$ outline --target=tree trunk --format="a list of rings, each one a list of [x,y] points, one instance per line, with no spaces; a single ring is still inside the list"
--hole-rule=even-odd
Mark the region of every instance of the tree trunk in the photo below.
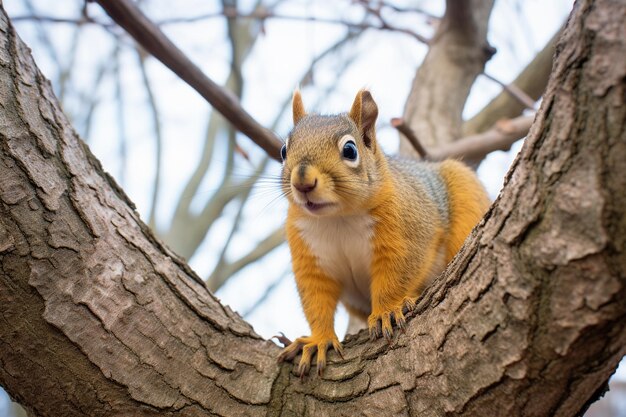
[[[404,111],[403,119],[413,131],[422,145],[428,149],[447,144],[461,137],[462,125],[462,112],[470,90],[477,76],[483,71],[485,63],[495,52],[486,40],[489,17],[495,0],[447,0],[445,14],[431,42],[429,50],[414,79]],[[399,148],[403,154],[417,156],[416,152],[408,141],[402,137]]]
[[[528,139],[507,178],[503,192],[444,275],[424,293],[406,331],[389,346],[383,339],[371,343],[364,333],[347,340],[344,360],[332,355],[323,378],[297,379],[290,364],[276,364],[277,347],[257,336],[244,321],[212,296],[186,264],[159,242],[139,218],[132,205],[72,130],[45,80],[37,70],[28,51],[0,9],[0,357],[0,384],[35,416],[218,416],[353,416],[578,416],[601,390],[626,350],[626,311],[626,135],[626,6],[622,0],[578,1],[559,45],[551,82]]]

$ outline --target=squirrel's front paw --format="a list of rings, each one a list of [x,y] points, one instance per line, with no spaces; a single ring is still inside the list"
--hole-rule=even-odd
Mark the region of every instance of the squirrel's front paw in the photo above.
[[[405,299],[402,304],[396,307],[378,312],[373,312],[368,319],[368,326],[371,341],[383,335],[388,342],[391,342],[393,335],[393,327],[392,320],[401,331],[404,332],[406,328],[406,321],[402,310],[410,310],[410,307],[405,304],[408,304]]]
[[[326,365],[327,348],[332,347],[343,359],[343,349],[341,344],[335,335],[328,337],[317,337],[311,336],[298,338],[282,351],[278,358],[279,362],[291,360],[302,350],[302,356],[298,368],[298,372],[301,378],[309,372],[313,355],[317,353],[317,374],[321,376]]]

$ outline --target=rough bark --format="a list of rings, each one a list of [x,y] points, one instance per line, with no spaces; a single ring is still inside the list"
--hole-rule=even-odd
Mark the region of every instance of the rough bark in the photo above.
[[[347,341],[345,359],[332,356],[324,377],[299,381],[289,364],[279,365],[274,360],[278,348],[256,336],[249,326],[212,296],[183,262],[157,241],[123,194],[72,130],[28,52],[0,11],[0,384],[35,416],[81,415],[290,416],[456,416],[578,416],[606,381],[625,352],[626,338],[626,176],[626,26],[626,4],[615,0],[579,1],[559,44],[553,76],[535,123],[497,201],[445,273],[424,293],[406,331],[389,346],[384,340],[370,342],[363,333]]]
[[[438,145],[443,145],[461,137],[462,113],[470,89],[478,75],[483,71],[485,63],[493,55],[493,49],[488,44],[486,39],[488,22],[494,0],[447,0],[446,11],[437,31],[430,44],[429,50],[414,79],[403,115],[404,120],[427,149],[431,149]],[[400,149],[403,154],[418,156],[408,140],[401,138]]]

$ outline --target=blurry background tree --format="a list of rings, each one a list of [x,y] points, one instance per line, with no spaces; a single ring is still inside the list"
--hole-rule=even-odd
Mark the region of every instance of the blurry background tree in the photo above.
[[[437,159],[447,155],[462,157],[478,168],[493,197],[498,193],[504,173],[519,147],[515,144],[511,153],[491,151],[507,150],[528,132],[534,110],[549,78],[556,36],[571,8],[571,1],[483,1],[476,7],[447,8],[444,0],[374,1],[223,0],[219,2],[186,1],[138,0],[137,5],[211,78],[232,92],[257,121],[284,137],[290,128],[289,106],[292,89],[299,85],[310,108],[325,112],[346,111],[357,88],[370,87],[380,107],[379,136],[387,152],[415,153],[414,146],[398,137],[416,137],[426,149],[427,157]],[[292,279],[283,279],[290,274],[281,226],[285,207],[278,185],[279,166],[208,105],[198,94],[144,50],[95,4],[80,1],[20,0],[4,5],[25,42],[32,48],[38,64],[50,80],[76,130],[135,203],[143,218],[172,249],[187,259],[212,290],[247,319],[266,338],[281,330],[295,336],[306,329]],[[429,51],[428,45],[435,37],[440,47]],[[337,320],[340,332],[345,325],[345,314]]]

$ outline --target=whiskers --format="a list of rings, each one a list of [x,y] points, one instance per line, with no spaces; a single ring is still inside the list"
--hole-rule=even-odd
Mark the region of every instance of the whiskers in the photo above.
[[[369,187],[371,186],[368,181],[363,180],[357,177],[354,177],[342,175],[334,175],[332,177],[336,192],[341,196],[350,197],[361,199],[368,197],[370,193]]]
[[[213,183],[210,187],[200,185],[193,196],[193,200],[195,200],[201,204],[206,204],[213,200],[239,200],[238,206],[242,203],[248,206],[245,212],[252,213],[252,217],[256,218],[263,214],[269,208],[273,206],[291,193],[289,186],[289,182],[284,180],[279,172],[268,172],[264,170],[244,170],[244,172],[230,172],[227,178],[223,178],[219,179],[217,184]]]

